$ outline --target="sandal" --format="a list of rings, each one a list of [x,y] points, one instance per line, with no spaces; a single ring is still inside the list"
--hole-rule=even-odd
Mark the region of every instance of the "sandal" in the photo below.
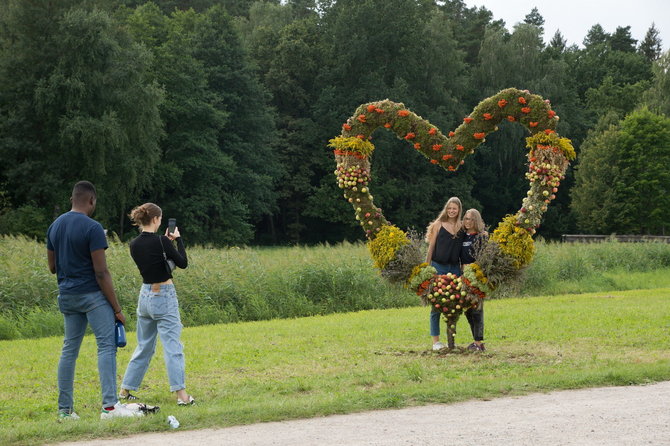
[[[177,403],[179,406],[183,406],[194,405],[195,403],[195,398],[194,400],[193,396],[189,395],[188,397],[188,401],[181,400],[180,398],[177,399]]]
[[[119,393],[119,399],[127,400],[129,401],[136,400],[140,399],[137,397],[129,392],[125,395]]]

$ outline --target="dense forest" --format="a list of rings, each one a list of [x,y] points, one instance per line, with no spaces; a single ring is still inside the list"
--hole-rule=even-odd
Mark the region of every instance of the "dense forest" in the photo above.
[[[339,134],[342,124],[361,103],[387,98],[402,103],[446,132],[458,125],[480,101],[507,87],[527,89],[548,99],[560,117],[558,132],[573,141],[579,155],[538,233],[548,239],[564,233],[617,233],[668,234],[670,213],[670,53],[663,53],[658,31],[652,23],[642,41],[635,41],[625,23],[610,33],[594,23],[580,46],[568,46],[561,33],[544,36],[544,18],[533,8],[520,24],[504,24],[484,8],[470,8],[462,0],[191,0],[61,0],[54,2],[7,0],[0,5],[0,232],[42,238],[52,218],[69,209],[70,190],[75,181],[87,178],[97,186],[99,198],[95,218],[124,240],[135,233],[126,215],[133,206],[149,200],[162,206],[165,216],[175,217],[188,242],[217,245],[311,243],[361,239],[363,235],[332,174],[335,165],[328,140]],[[375,134],[374,198],[397,227],[423,229],[453,194],[462,198],[465,208],[479,208],[489,226],[517,209],[527,188],[524,128],[507,122],[454,174],[427,163],[408,144],[381,130]]]

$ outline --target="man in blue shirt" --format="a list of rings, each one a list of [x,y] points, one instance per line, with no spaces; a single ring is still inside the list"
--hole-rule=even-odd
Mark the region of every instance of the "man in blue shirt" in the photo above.
[[[125,319],[113,287],[111,276],[107,268],[105,251],[108,247],[103,227],[90,217],[96,208],[97,195],[95,187],[89,181],[80,181],[74,187],[71,198],[72,210],[58,217],[50,226],[47,232],[47,254],[49,270],[57,276],[59,291],[58,302],[60,310],[64,316],[65,328],[64,341],[58,368],[59,406],[59,419],[64,420],[80,419],[74,411],[73,385],[76,362],[87,325],[91,326],[96,338],[98,352],[98,367],[102,393],[102,407],[101,418],[138,415],[118,402],[116,390],[116,362],[115,319],[125,323]]]

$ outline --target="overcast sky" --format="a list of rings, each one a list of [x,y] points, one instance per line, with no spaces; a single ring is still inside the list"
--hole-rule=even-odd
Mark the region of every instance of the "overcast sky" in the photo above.
[[[588,31],[594,24],[599,23],[607,33],[613,33],[618,26],[631,26],[632,37],[640,42],[653,22],[659,31],[664,52],[670,49],[670,0],[635,0],[631,1],[619,0],[463,0],[469,7],[484,6],[493,13],[495,19],[501,19],[505,21],[507,29],[511,31],[515,24],[523,21],[526,16],[535,6],[545,20],[545,43],[552,38],[556,30],[560,30],[569,45],[576,44],[582,47],[582,42]]]

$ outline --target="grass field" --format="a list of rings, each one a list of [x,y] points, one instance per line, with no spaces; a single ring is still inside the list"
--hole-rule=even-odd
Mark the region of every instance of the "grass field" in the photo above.
[[[0,444],[32,444],[167,430],[166,416],[173,413],[186,429],[222,426],[434,403],[444,403],[533,392],[606,385],[626,385],[670,379],[670,288],[495,300],[485,303],[487,352],[479,355],[460,351],[441,355],[429,350],[428,309],[423,307],[366,311],[292,319],[234,323],[186,328],[183,337],[187,358],[187,389],[198,398],[198,406],[178,409],[168,394],[165,369],[159,349],[139,394],[146,402],[162,406],[161,414],[134,420],[99,421],[99,389],[95,359],[95,342],[90,336],[85,341],[79,358],[75,387],[76,409],[82,420],[67,424],[56,423],[56,373],[61,337],[26,340],[0,341],[3,358],[0,389],[5,401],[0,407]],[[135,343],[133,332],[129,334],[129,345],[118,353],[119,375],[123,374]],[[464,346],[471,341],[465,317],[458,324],[457,345]]]
[[[333,246],[216,249],[204,247],[188,247],[189,268],[175,272],[175,281],[181,302],[183,323],[187,326],[320,315],[341,312],[414,306],[419,302],[415,295],[382,279],[374,268],[365,244],[344,243]],[[499,291],[499,297],[536,296],[540,295],[670,287],[670,244],[652,243],[635,243],[566,244],[538,242],[536,257],[525,272],[524,280]],[[56,278],[47,271],[45,245],[24,238],[0,236],[0,339],[30,338],[62,334],[62,317],[57,308],[56,299],[57,293]],[[118,295],[129,321],[128,327],[133,329],[135,307],[141,279],[125,245],[112,242],[107,252],[108,263]]]

